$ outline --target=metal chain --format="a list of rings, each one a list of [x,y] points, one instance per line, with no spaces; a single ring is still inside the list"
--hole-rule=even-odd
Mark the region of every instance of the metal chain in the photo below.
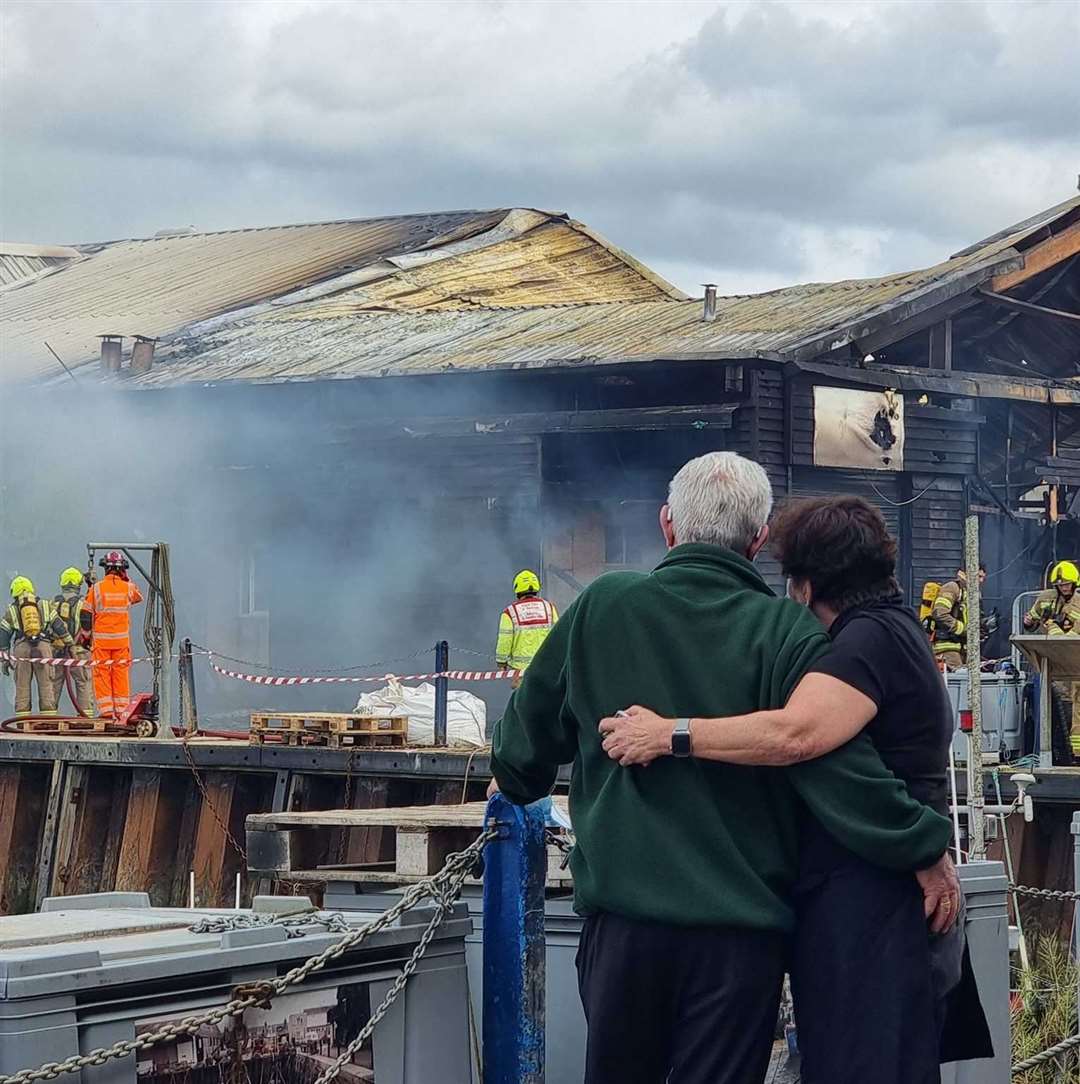
[[[341,808],[348,810],[352,808],[353,774],[355,757],[359,747],[354,743],[349,749],[345,769],[345,783],[343,803]],[[337,862],[339,866],[345,864],[350,831],[348,827],[341,827],[337,844]]]
[[[122,1040],[107,1048],[99,1048],[85,1055],[74,1055],[60,1062],[52,1062],[0,1078],[0,1084],[32,1084],[36,1081],[49,1080],[92,1066],[104,1065],[112,1059],[126,1057],[141,1050],[193,1034],[204,1026],[218,1024],[228,1017],[240,1015],[250,1007],[268,1007],[271,998],[304,981],[308,976],[391,924],[422,901],[429,898],[436,900],[435,912],[414,952],[403,968],[404,980],[396,980],[377,1012],[381,1018],[404,986],[480,856],[487,843],[498,835],[497,829],[488,828],[462,851],[451,854],[440,871],[431,877],[404,890],[398,902],[364,926],[353,930],[331,946],[279,977],[238,986],[229,1002],[197,1016],[190,1016],[129,1040]],[[332,1076],[325,1074],[320,1079],[324,1084],[338,1074],[339,1065]]]
[[[382,1020],[414,972],[444,918],[451,909],[467,873],[458,882],[447,887],[437,899],[434,913],[411,956],[368,1021],[357,1035],[317,1079],[314,1084],[328,1084],[337,1077],[341,1069],[352,1060],[353,1056],[371,1036],[375,1028]]]
[[[1080,1047],[1080,1034],[1077,1034],[1033,1056],[1014,1064],[1011,1068],[1011,1075],[1017,1075],[1051,1061],[1072,1049]]]
[[[1080,901],[1080,892],[1037,888],[1021,885],[1010,885],[1008,889],[1015,894],[1058,901]]]
[[[207,916],[187,927],[192,933],[219,933],[239,929],[249,929],[276,926],[285,928],[288,940],[306,936],[308,926],[321,926],[331,933],[347,933],[353,928],[341,912],[320,913],[316,908],[312,907],[301,911],[277,915],[246,913],[234,915]]]
[[[237,853],[246,868],[248,864],[246,852],[233,835],[228,826],[219,813],[215,804],[211,798],[196,766],[190,750],[187,737],[180,741],[187,763],[204,803],[210,812],[227,841]]]

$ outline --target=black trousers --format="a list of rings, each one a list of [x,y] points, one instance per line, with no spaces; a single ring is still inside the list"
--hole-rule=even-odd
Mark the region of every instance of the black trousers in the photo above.
[[[577,958],[580,991],[588,1025],[585,1084],[761,1084],[768,1068],[784,970],[786,943],[782,934],[727,928],[694,928],[642,922],[603,912],[586,919]]]
[[[939,1045],[943,1006],[933,981],[930,948],[921,894],[913,876],[888,872],[854,861],[826,876],[804,882],[796,896],[797,924],[791,971],[803,1084],[940,1084]]]

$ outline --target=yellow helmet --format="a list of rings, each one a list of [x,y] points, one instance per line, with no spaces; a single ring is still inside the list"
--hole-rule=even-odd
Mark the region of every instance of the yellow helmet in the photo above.
[[[522,595],[531,592],[539,593],[541,588],[540,580],[535,573],[530,570],[522,570],[515,576],[513,588],[516,595]]]
[[[1067,560],[1062,560],[1057,563],[1051,571],[1049,578],[1049,583],[1053,585],[1059,582],[1068,582],[1074,584],[1080,584],[1080,570],[1075,563]]]
[[[10,593],[13,598],[19,598],[26,594],[35,594],[33,582],[24,576],[17,576],[11,581],[10,588]]]
[[[61,587],[79,587],[83,582],[83,574],[78,568],[72,567],[67,567],[60,575],[59,583]]]

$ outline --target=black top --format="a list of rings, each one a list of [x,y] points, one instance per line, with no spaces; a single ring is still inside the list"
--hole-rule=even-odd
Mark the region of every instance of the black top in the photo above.
[[[911,796],[942,814],[948,816],[948,750],[953,731],[953,712],[941,672],[937,668],[926,633],[913,612],[898,594],[841,613],[829,631],[832,648],[808,670],[828,674],[860,691],[877,705],[877,713],[865,729],[886,766],[905,783]],[[814,827],[805,834],[803,868],[819,869],[855,857],[830,840],[824,830]]]

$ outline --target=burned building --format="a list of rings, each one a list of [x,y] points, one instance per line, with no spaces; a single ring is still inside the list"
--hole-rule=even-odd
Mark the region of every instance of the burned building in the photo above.
[[[1080,553],[1076,522],[1080,484],[1080,198],[1073,198],[924,269],[872,279],[801,285],[752,296],[689,298],[634,259],[565,215],[523,209],[453,213],[163,237],[84,246],[78,259],[2,289],[4,379],[30,386],[35,409],[63,419],[76,409],[89,463],[58,502],[37,510],[32,466],[63,477],[71,461],[7,432],[0,492],[5,523],[14,525],[0,557],[4,569],[71,564],[69,554],[91,535],[131,533],[175,541],[179,626],[196,640],[245,661],[297,673],[400,658],[445,636],[456,651],[490,655],[498,613],[517,567],[537,567],[553,600],[565,605],[586,582],[608,569],[651,566],[662,549],[655,519],[669,477],[686,458],[713,449],[736,449],[765,465],[779,497],[854,491],[881,507],[899,542],[902,587],[914,599],[925,580],[950,578],[961,561],[963,517],[973,507],[982,515],[990,601],[1007,616],[1014,594],[1037,583],[1048,561]],[[763,571],[779,587],[778,568],[766,557]]]

